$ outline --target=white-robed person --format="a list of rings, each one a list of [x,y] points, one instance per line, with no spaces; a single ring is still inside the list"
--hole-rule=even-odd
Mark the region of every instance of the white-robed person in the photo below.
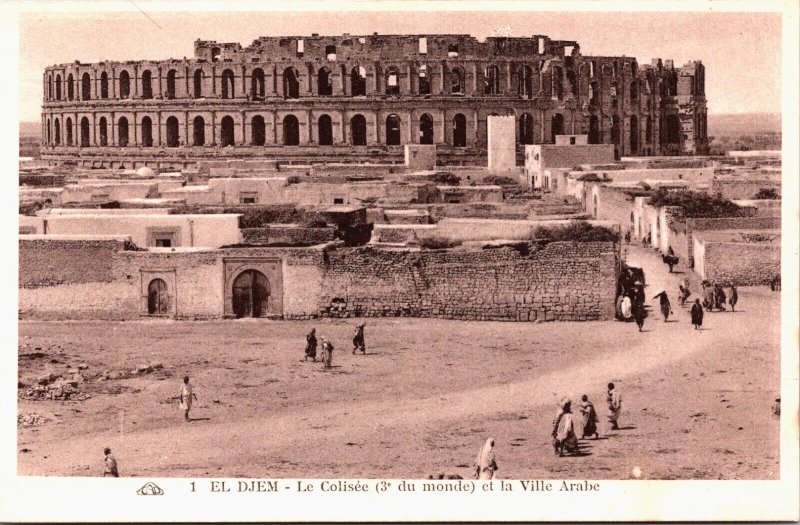
[[[189,376],[184,376],[180,394],[180,408],[183,412],[185,421],[189,421],[189,414],[192,404],[192,399],[197,400],[196,396],[193,392],[192,386],[189,382]]]
[[[475,461],[476,479],[494,479],[494,474],[498,469],[495,456],[494,448],[495,442],[494,438],[488,438],[480,450]]]

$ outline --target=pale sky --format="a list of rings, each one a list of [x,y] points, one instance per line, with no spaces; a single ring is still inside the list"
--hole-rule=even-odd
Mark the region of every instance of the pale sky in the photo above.
[[[109,60],[158,59],[192,57],[194,39],[238,42],[246,46],[259,36],[360,34],[447,33],[469,34],[481,38],[491,35],[493,29],[508,25],[514,37],[545,34],[555,39],[579,41],[584,55],[618,55],[635,56],[640,64],[649,63],[651,58],[674,59],[676,66],[693,59],[701,59],[706,68],[706,93],[710,113],[781,112],[781,15],[776,13],[667,13],[507,12],[375,12],[295,13],[255,12],[179,13],[150,10],[144,1],[136,2],[148,15],[138,12],[20,13],[20,120],[39,121],[42,98],[42,72],[47,65],[77,61],[88,63]]]

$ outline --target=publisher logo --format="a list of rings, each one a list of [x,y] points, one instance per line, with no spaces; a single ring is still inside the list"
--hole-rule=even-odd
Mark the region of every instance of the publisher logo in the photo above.
[[[135,492],[139,495],[163,495],[164,492],[159,486],[152,482],[148,482]]]

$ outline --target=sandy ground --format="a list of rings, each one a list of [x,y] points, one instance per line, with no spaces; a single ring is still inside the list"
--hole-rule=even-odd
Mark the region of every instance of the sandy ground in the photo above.
[[[60,372],[81,362],[89,366],[78,389],[92,396],[84,401],[19,400],[19,413],[37,413],[50,421],[18,428],[18,472],[22,475],[101,476],[104,445],[112,447],[123,476],[146,476],[418,478],[439,472],[471,477],[473,460],[486,437],[495,437],[500,478],[628,479],[636,466],[647,479],[777,479],[779,475],[779,427],[769,408],[779,391],[779,295],[764,288],[741,288],[738,311],[707,314],[703,331],[693,331],[688,312],[677,305],[677,283],[683,274],[670,274],[652,251],[633,246],[628,255],[629,263],[646,268],[651,313],[641,334],[632,322],[484,323],[423,319],[366,319],[367,355],[351,355],[354,320],[291,322],[248,320],[209,322],[20,322],[21,353],[39,347],[43,357],[20,359],[20,377],[23,381],[49,370]],[[577,401],[585,392],[601,415],[600,439],[582,441],[581,456],[555,457],[549,438],[557,400],[566,395]],[[305,335],[312,326],[335,342],[334,369],[325,371],[320,363],[302,362]],[[610,431],[606,420],[605,386],[612,380],[624,396],[620,431]],[[188,423],[183,421],[176,398],[183,374],[190,374],[197,398]],[[165,368],[127,379],[105,380],[96,377],[106,371],[127,370],[158,360]],[[675,315],[665,324],[652,296],[664,289],[671,295]]]

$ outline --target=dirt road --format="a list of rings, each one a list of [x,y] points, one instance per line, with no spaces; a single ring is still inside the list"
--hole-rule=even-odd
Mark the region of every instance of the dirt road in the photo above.
[[[20,343],[53,357],[20,360],[22,378],[83,361],[88,367],[80,390],[93,396],[85,401],[20,401],[20,412],[42,414],[51,421],[19,429],[19,474],[88,476],[102,473],[102,446],[112,446],[124,476],[368,477],[423,477],[440,471],[469,477],[474,457],[486,437],[495,437],[501,478],[628,479],[634,466],[650,479],[773,479],[778,477],[778,421],[770,416],[770,406],[779,389],[779,296],[764,288],[740,288],[740,311],[707,314],[703,332],[694,331],[675,294],[681,274],[669,274],[654,252],[633,246],[627,256],[630,264],[646,268],[651,313],[641,334],[632,323],[474,323],[426,319],[366,319],[367,356],[350,354],[354,321],[274,322],[255,320],[208,322],[20,322]],[[601,414],[601,439],[584,441],[581,457],[554,457],[549,437],[556,401],[567,394],[577,401],[585,392]],[[312,327],[335,342],[334,368],[326,372],[319,363],[302,362],[305,334]],[[619,432],[606,430],[605,384],[614,381],[622,392],[624,408]],[[176,402],[182,375],[190,374],[199,400],[192,411],[194,421],[183,423]],[[93,376],[159,360],[164,369],[123,379],[102,380]],[[664,289],[672,296],[675,318],[664,324],[652,296]]]

